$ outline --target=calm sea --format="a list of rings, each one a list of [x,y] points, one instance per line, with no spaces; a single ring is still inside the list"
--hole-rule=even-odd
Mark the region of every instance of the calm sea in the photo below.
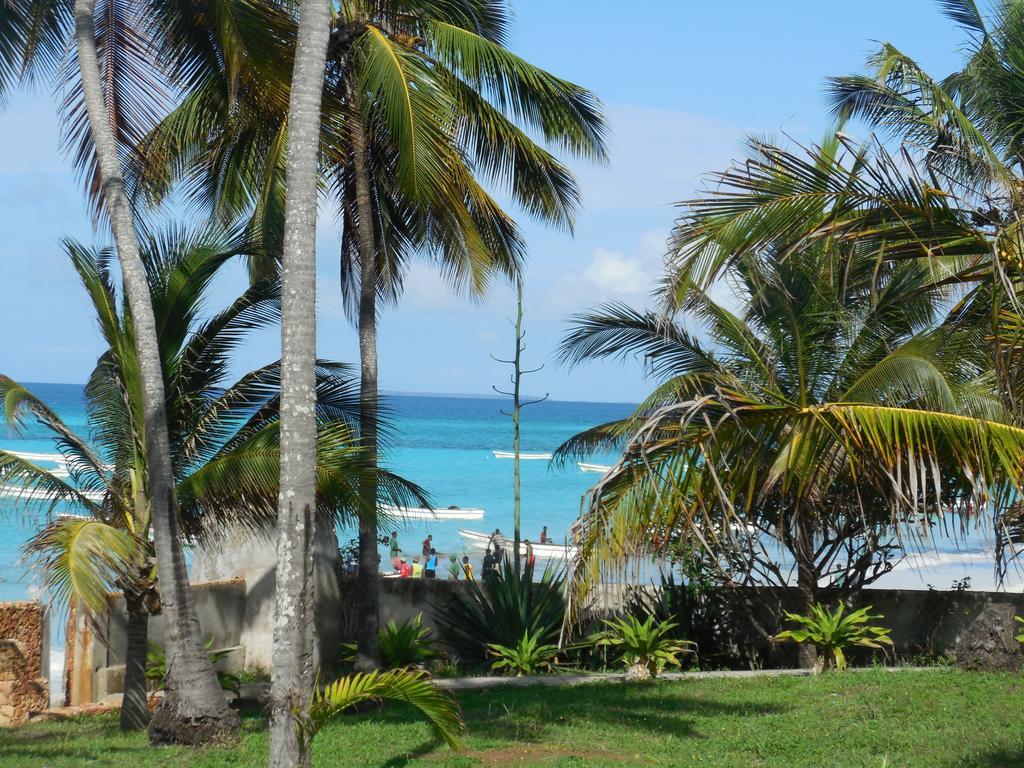
[[[392,417],[391,445],[386,458],[387,467],[426,489],[435,507],[461,506],[486,509],[483,521],[411,522],[398,529],[403,550],[418,553],[420,541],[430,532],[439,552],[460,554],[465,546],[457,531],[462,528],[483,532],[500,528],[507,533],[512,532],[512,461],[493,458],[492,450],[512,450],[511,420],[501,412],[509,406],[502,398],[422,395],[388,395],[386,403]],[[560,539],[578,515],[582,495],[599,475],[581,472],[575,463],[560,469],[549,466],[548,461],[522,461],[522,535],[535,540],[544,525],[555,539]],[[625,404],[546,401],[523,410],[522,452],[548,453],[580,430],[627,415],[632,406]],[[33,575],[21,559],[21,547],[42,521],[25,516],[8,500],[0,499],[0,600],[22,599],[38,594]],[[29,384],[29,388],[48,403],[78,434],[89,434],[81,385]],[[47,431],[29,422],[20,432],[0,424],[0,449],[54,453],[55,447]],[[342,529],[339,534],[342,543],[356,534]],[[609,464],[613,457],[599,455],[592,460]]]
[[[391,445],[385,462],[388,468],[419,484],[430,494],[434,507],[472,507],[486,509],[483,521],[411,522],[398,528],[403,551],[418,554],[421,540],[430,533],[438,552],[479,556],[479,550],[467,549],[458,529],[486,532],[497,528],[512,533],[512,461],[493,458],[492,450],[511,450],[512,430],[510,419],[501,413],[509,404],[501,398],[427,395],[389,395],[386,401],[392,417]],[[908,588],[947,587],[968,576],[974,589],[994,589],[990,535],[981,530],[960,541],[936,538],[879,582],[879,586]],[[579,514],[581,497],[599,476],[581,471],[574,463],[559,469],[544,461],[523,461],[522,466],[522,532],[535,541],[543,525],[557,542]],[[522,423],[522,451],[548,453],[569,437],[586,428],[624,416],[632,407],[627,404],[546,401],[525,410]],[[27,516],[0,496],[0,600],[22,599],[39,594],[33,574],[21,558],[22,545],[43,521]],[[81,434],[88,434],[81,385],[33,384],[29,387],[55,409],[72,429]],[[46,431],[29,422],[20,432],[0,424],[0,449],[53,453],[54,445]],[[1014,569],[1002,587],[1019,592],[1024,574]],[[341,544],[356,535],[352,530],[338,530]],[[613,456],[593,456],[594,463],[612,464]]]

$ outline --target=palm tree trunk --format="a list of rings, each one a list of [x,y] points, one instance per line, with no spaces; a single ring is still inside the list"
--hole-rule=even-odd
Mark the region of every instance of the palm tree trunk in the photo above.
[[[308,711],[312,691],[313,653],[312,611],[316,460],[315,369],[316,347],[316,249],[317,181],[321,102],[332,6],[323,0],[302,0],[289,105],[281,316],[282,365],[280,431],[281,472],[277,535],[276,600],[273,641],[269,764],[271,768],[299,768],[310,764],[309,729],[299,727]]]
[[[366,132],[359,113],[360,104],[356,103],[352,111],[352,142],[357,216],[355,220],[357,247],[359,251],[360,271],[358,322],[361,375],[360,398],[360,429],[361,443],[371,470],[376,471],[378,460],[378,370],[377,345],[377,266],[368,146]],[[364,672],[379,668],[381,664],[378,639],[379,623],[379,564],[377,518],[377,482],[374,475],[365,483],[359,529],[359,560],[357,606],[358,625],[356,670]]]
[[[82,88],[99,168],[103,196],[115,240],[125,293],[134,326],[136,350],[142,387],[151,516],[166,627],[165,636],[168,670],[167,688],[160,709],[149,726],[153,742],[205,743],[210,740],[224,741],[238,738],[239,716],[229,709],[202,643],[200,627],[192,605],[173,496],[173,477],[169,445],[162,366],[147,277],[139,252],[132,211],[126,197],[115,137],[110,123],[96,47],[94,11],[96,0],[76,0],[74,8],[76,41]]]
[[[130,589],[124,589],[128,617],[124,687],[122,706],[120,716],[120,728],[124,731],[133,731],[145,729],[149,721],[146,672],[149,614],[138,595]]]
[[[800,602],[798,613],[809,616],[811,607],[817,602],[818,588],[817,572],[814,566],[814,529],[799,511],[796,520],[796,538],[794,552],[797,568],[797,584]],[[803,669],[813,669],[817,661],[817,650],[811,643],[801,643],[797,645],[799,667]]]

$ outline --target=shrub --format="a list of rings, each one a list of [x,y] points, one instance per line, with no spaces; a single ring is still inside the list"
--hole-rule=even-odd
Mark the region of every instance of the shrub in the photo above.
[[[809,617],[787,612],[786,619],[804,628],[784,631],[775,635],[774,641],[810,642],[820,651],[816,671],[821,671],[833,665],[840,671],[846,668],[845,650],[852,647],[878,649],[885,645],[892,645],[889,628],[867,624],[884,616],[870,614],[871,606],[846,614],[844,606],[841,602],[833,613],[821,604],[812,605]]]
[[[626,666],[628,676],[634,679],[647,679],[656,677],[666,666],[681,666],[679,656],[684,653],[692,653],[693,642],[676,639],[670,634],[678,626],[672,621],[656,621],[655,616],[648,616],[643,622],[633,615],[624,618],[604,620],[606,630],[594,636],[595,645],[613,646],[621,651],[620,661]]]
[[[379,646],[383,668],[390,669],[413,667],[421,667],[427,662],[440,656],[434,645],[433,634],[431,630],[422,626],[422,614],[417,614],[414,618],[408,619],[399,625],[392,619],[378,633]],[[344,643],[342,647],[347,652],[346,660],[354,661],[357,649],[357,643]]]
[[[516,676],[532,675],[542,672],[554,672],[557,668],[556,658],[560,650],[555,645],[540,643],[538,637],[526,632],[513,647],[494,643],[488,645],[489,653],[496,658],[490,667],[496,671],[505,671]]]
[[[514,648],[527,633],[541,644],[556,644],[565,615],[562,574],[549,565],[544,571],[539,582],[533,583],[533,567],[524,566],[518,579],[512,564],[507,558],[498,570],[482,574],[482,581],[466,581],[464,590],[455,593],[447,605],[434,607],[445,641],[455,649],[462,660],[473,663],[487,661],[491,644]]]

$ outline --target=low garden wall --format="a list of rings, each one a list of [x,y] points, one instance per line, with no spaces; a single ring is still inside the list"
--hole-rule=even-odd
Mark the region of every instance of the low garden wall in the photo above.
[[[27,719],[30,712],[46,709],[49,705],[49,686],[47,681],[49,669],[49,622],[46,607],[35,601],[0,603],[0,726],[19,725]]]
[[[982,668],[1019,668],[1024,661],[1016,635],[1014,615],[1024,615],[1024,594],[925,590],[867,590],[862,591],[860,603],[885,616],[879,623],[891,629],[894,646],[891,657],[921,662],[946,657],[963,666]],[[258,590],[241,578],[194,584],[193,589],[204,638],[215,637],[215,647],[231,649],[227,662],[230,668],[253,667],[269,669],[269,655],[263,650],[271,647],[274,597],[272,571],[260,573]],[[114,597],[111,615],[103,622],[103,639],[93,636],[82,620],[75,624],[72,670],[69,704],[83,704],[119,691],[126,620],[121,599]],[[465,585],[463,581],[380,578],[380,624],[393,620],[399,623],[422,613],[425,626],[438,630],[437,615]],[[353,639],[356,627],[355,598],[357,587],[354,579],[341,578],[339,588],[317,599],[317,622],[334,627],[339,638]],[[771,634],[780,630],[784,612],[796,603],[795,589],[755,589],[742,594],[747,604],[755,606],[762,626]],[[741,623],[726,616],[716,643],[738,647],[751,642]],[[791,647],[763,648],[760,663],[776,666],[792,666]],[[743,667],[749,656],[710,655],[712,666]],[[151,619],[150,638],[157,643],[162,639],[162,619]],[[337,644],[322,649],[322,659],[327,666],[337,661]]]

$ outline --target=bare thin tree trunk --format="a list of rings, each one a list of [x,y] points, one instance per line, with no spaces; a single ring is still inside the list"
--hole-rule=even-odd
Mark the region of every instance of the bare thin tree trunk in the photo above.
[[[131,590],[125,588],[124,593],[128,617],[127,623],[124,688],[120,719],[120,728],[125,731],[142,730],[146,728],[150,714],[148,709],[146,672],[149,614],[138,594],[131,594]]]
[[[316,332],[315,328],[317,179],[321,104],[332,6],[324,0],[302,0],[289,107],[282,289],[281,471],[277,538],[276,599],[273,640],[269,766],[273,768],[299,768],[310,764],[309,730],[299,727],[309,708],[313,682],[312,581],[315,510],[316,447],[315,384]]]
[[[359,252],[360,270],[360,292],[358,318],[361,375],[360,398],[360,428],[361,442],[371,469],[375,471],[378,463],[378,371],[377,344],[377,266],[368,146],[365,128],[358,113],[360,105],[355,103],[352,116],[352,142],[354,166],[356,208],[356,241]],[[363,492],[364,510],[360,515],[359,536],[359,560],[357,606],[358,624],[356,670],[369,671],[380,667],[378,595],[379,579],[377,512],[378,485],[374,476],[365,484]]]
[[[142,387],[147,463],[147,481],[164,616],[168,678],[163,703],[150,725],[150,740],[195,744],[236,739],[239,727],[239,717],[228,707],[203,644],[199,624],[192,603],[178,527],[169,444],[162,366],[147,276],[140,256],[132,211],[126,197],[115,138],[107,110],[101,69],[97,55],[94,17],[96,0],[76,0],[74,8],[76,41],[83,94],[98,162],[103,194],[117,249],[125,293],[134,326],[136,350]]]
[[[513,469],[514,535],[513,557],[514,561],[514,571],[518,581],[520,574],[521,522],[520,460],[520,434],[521,390],[522,371],[521,367],[522,349],[523,294],[522,279],[518,277],[516,281],[517,309],[515,328],[515,346],[513,384],[513,404],[512,417],[514,434],[513,439],[514,464]]]

